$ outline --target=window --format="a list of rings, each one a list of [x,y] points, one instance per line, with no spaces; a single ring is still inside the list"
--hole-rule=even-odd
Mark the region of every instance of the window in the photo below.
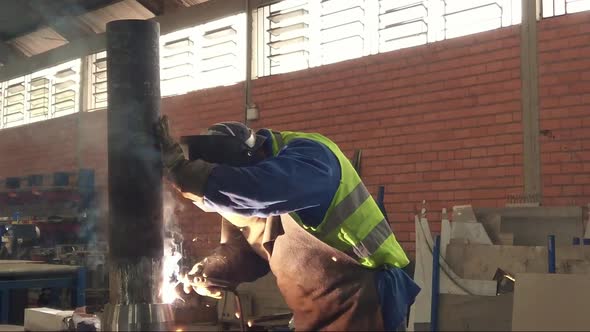
[[[197,61],[195,53],[197,52],[195,27],[171,33],[160,37],[160,49],[161,95],[166,96],[185,93],[190,90],[194,90],[196,86],[196,73]]]
[[[60,65],[42,70],[22,77],[16,78],[0,84],[0,110],[1,118],[0,127],[5,128],[21,125],[77,112],[80,80],[80,60],[78,59]]]
[[[244,79],[245,75],[246,47],[246,18],[245,14],[241,14],[207,23],[198,28],[201,41],[201,47],[199,51],[200,69],[199,83],[201,81],[200,88],[206,88],[223,85],[233,84]]]
[[[307,1],[299,0],[286,0],[278,3],[260,8],[256,14],[257,38],[260,44],[258,53],[260,61],[257,67],[260,76],[282,73],[302,69],[309,67],[311,43],[310,12],[311,7]]]
[[[519,23],[521,19],[520,3],[516,7],[512,3],[521,2],[516,0],[491,1],[487,0],[472,0],[468,2],[463,0],[445,0],[443,17],[444,21],[444,38],[451,38],[481,32]]]
[[[590,0],[542,0],[542,11],[543,17],[548,17],[561,15],[574,13],[584,11],[590,10]]]
[[[366,54],[367,45],[365,40],[367,36],[365,2],[364,0],[328,0],[321,2],[321,29],[320,33],[321,43],[321,48],[320,52],[322,59],[321,64],[327,64],[348,59],[361,57]]]
[[[32,75],[29,87],[29,122],[33,122],[47,119],[50,107],[50,79],[40,73],[36,73]]]
[[[231,84],[243,80],[245,69],[245,15],[241,14],[214,21],[205,24],[164,35],[160,38],[161,52],[161,91],[162,96],[182,94],[193,90]]]
[[[11,80],[6,83],[4,98],[2,124],[4,128],[20,125],[24,123],[25,113],[25,77],[15,79]]]
[[[89,103],[88,110],[90,111],[99,109],[103,109],[107,107],[107,64],[106,59],[107,55],[106,50],[90,56],[89,67],[90,74]]]
[[[56,117],[74,113],[78,111],[78,101],[80,82],[80,60],[76,60],[71,62],[55,67],[55,72],[52,79],[53,85],[52,98],[53,96],[52,112],[51,117]]]
[[[428,18],[429,10],[427,1],[403,1],[379,0],[379,52],[385,52],[398,49],[420,45],[428,42],[428,37],[429,25]]]
[[[285,0],[258,8],[254,14],[254,31],[253,35],[255,60],[253,71],[255,77],[288,72],[378,53],[424,44],[519,23],[521,18],[521,0],[470,0],[326,0],[316,1],[294,0]]]

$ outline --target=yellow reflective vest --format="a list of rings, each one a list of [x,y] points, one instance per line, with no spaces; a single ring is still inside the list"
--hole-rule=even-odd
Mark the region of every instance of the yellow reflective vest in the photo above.
[[[408,264],[409,260],[392,232],[388,222],[356,172],[351,163],[334,142],[320,134],[312,133],[284,132],[273,132],[272,149],[275,156],[279,153],[282,148],[294,139],[308,139],[323,144],[331,150],[339,161],[341,169],[341,177],[340,184],[322,221],[317,227],[306,226],[295,212],[290,214],[306,230],[325,243],[356,258],[361,265],[369,268],[388,267],[386,266],[402,268]]]

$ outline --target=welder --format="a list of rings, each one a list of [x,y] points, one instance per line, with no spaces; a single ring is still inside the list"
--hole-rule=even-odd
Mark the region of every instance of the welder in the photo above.
[[[253,281],[272,271],[285,301],[292,311],[296,330],[405,330],[404,318],[420,289],[403,270],[409,260],[393,234],[388,222],[349,161],[336,144],[326,137],[316,133],[276,132],[269,129],[253,130],[240,122],[224,122],[213,125],[202,135],[196,135],[197,158],[187,158],[180,144],[171,137],[165,115],[160,121],[157,130],[160,139],[164,164],[168,178],[183,195],[205,211],[216,212],[222,216],[221,245],[209,256],[194,266],[189,275],[189,284],[198,294],[220,298],[220,285],[236,287],[239,283]]]

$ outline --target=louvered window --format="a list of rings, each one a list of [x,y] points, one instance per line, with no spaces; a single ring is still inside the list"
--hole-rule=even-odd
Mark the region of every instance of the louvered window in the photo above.
[[[90,103],[89,110],[106,109],[108,97],[107,90],[107,64],[106,60],[107,55],[105,51],[92,55],[90,58],[89,64],[91,73],[91,79],[89,99]]]
[[[561,15],[575,13],[590,10],[590,0],[542,0],[542,9],[543,17],[548,17]]]
[[[429,26],[428,21],[429,12],[428,1],[417,1],[405,0],[401,1],[387,0],[379,0],[379,52],[385,52],[402,48],[424,44],[428,42],[428,30]]]
[[[320,34],[321,42],[320,54],[322,59],[321,64],[327,64],[348,59],[362,57],[365,53],[366,46],[365,41],[367,33],[365,21],[366,21],[365,0],[323,0],[321,4]]]
[[[185,93],[193,90],[235,83],[244,79],[245,49],[245,14],[239,14],[180,31],[174,32],[161,37],[161,82],[162,96],[167,96]]]
[[[55,67],[55,74],[53,75],[52,94],[53,100],[51,117],[56,117],[74,113],[78,111],[78,97],[80,81],[80,61],[76,60],[66,64]]]
[[[270,75],[308,68],[310,64],[310,56],[311,44],[310,40],[311,30],[310,25],[312,25],[310,11],[311,6],[308,1],[298,0],[285,0],[272,5],[259,8],[257,12],[256,22],[257,28],[257,38],[259,46],[257,54],[260,60],[257,66],[258,76]]]
[[[160,42],[161,47],[160,50],[161,86],[161,96],[167,96],[185,93],[190,90],[194,90],[196,86],[196,75],[197,71],[196,66],[196,44],[195,42],[196,36],[195,28],[184,29],[161,37]]]
[[[445,39],[486,31],[521,22],[521,17],[520,4],[515,6],[516,0],[502,0],[498,1],[480,0],[473,0],[469,1],[459,0],[445,0],[443,17],[444,23],[443,29]]]
[[[235,83],[244,79],[245,45],[245,15],[237,15],[208,23],[199,27],[200,40],[199,57],[200,61],[199,66],[199,76],[200,88],[207,88],[215,86],[231,84]]]
[[[29,84],[29,96],[28,94],[29,105],[28,112],[29,122],[33,122],[43,120],[48,118],[50,105],[50,78],[41,74],[33,74]]]
[[[2,120],[2,124],[4,128],[20,125],[24,123],[25,117],[25,95],[26,91],[25,84],[25,76],[20,78],[8,81],[4,93]]]

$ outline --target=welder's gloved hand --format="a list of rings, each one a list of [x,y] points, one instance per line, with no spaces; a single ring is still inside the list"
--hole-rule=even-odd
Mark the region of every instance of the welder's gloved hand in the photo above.
[[[198,294],[216,298],[220,298],[222,290],[234,290],[241,282],[251,282],[267,274],[270,269],[268,262],[253,251],[247,241],[242,234],[229,239],[227,243],[221,244],[214,252],[214,253],[195,265],[185,278],[188,282],[184,282],[184,291],[189,293],[191,288]]]
[[[161,146],[162,152],[162,158],[164,166],[169,170],[173,170],[179,166],[186,161],[183,151],[179,143],[174,140],[171,136],[169,131],[168,120],[167,116],[162,116],[156,126],[156,134],[159,140]]]
[[[221,299],[223,290],[228,289],[219,286],[207,279],[207,274],[203,272],[205,264],[207,259],[203,261],[196,264],[188,274],[188,275],[183,278],[183,288],[185,293],[189,294],[192,288],[197,294],[217,299]]]
[[[197,196],[203,197],[208,177],[215,165],[201,160],[188,161],[185,157],[182,149],[179,143],[174,140],[170,135],[168,125],[168,121],[166,116],[162,116],[156,127],[156,134],[160,143],[162,151],[162,157],[168,179],[173,182],[177,189],[184,193],[191,193]]]

